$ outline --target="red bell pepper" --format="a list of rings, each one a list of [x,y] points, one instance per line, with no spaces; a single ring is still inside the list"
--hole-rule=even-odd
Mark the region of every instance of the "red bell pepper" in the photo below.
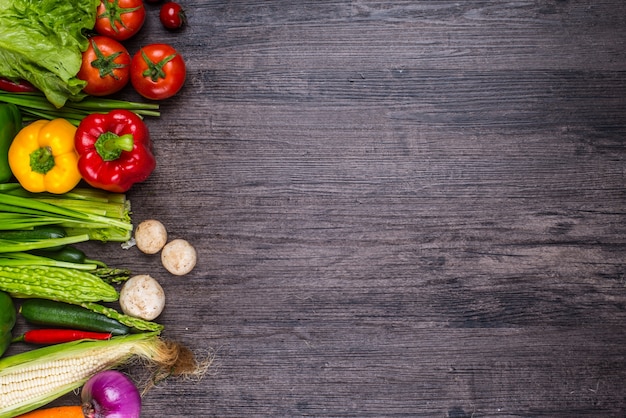
[[[138,115],[128,110],[118,109],[105,114],[94,113],[83,118],[77,129],[75,137],[75,148],[79,156],[78,168],[84,180],[93,187],[113,192],[120,193],[126,192],[133,184],[141,182],[148,178],[156,166],[156,160],[152,152],[152,145],[147,127]]]

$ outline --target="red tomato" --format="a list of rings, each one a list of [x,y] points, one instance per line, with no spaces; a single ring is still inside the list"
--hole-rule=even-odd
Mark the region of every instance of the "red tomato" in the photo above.
[[[168,29],[178,29],[182,27],[186,22],[186,17],[181,5],[172,1],[164,3],[160,10],[160,20],[163,26]]]
[[[104,36],[95,36],[89,39],[89,47],[82,55],[82,65],[76,77],[87,82],[87,85],[82,89],[86,93],[95,96],[103,96],[112,94],[120,90],[128,83],[130,75],[130,66],[131,58],[126,48],[121,44],[115,40]]]
[[[134,56],[131,63],[131,82],[136,91],[145,98],[153,100],[159,100],[168,98],[176,94],[183,87],[186,77],[186,67],[182,57],[174,48],[166,44],[153,44],[142,47]]]
[[[146,11],[144,5],[143,0],[101,0],[97,10],[97,17],[95,27],[96,32],[101,35],[108,36],[119,41],[128,39],[136,34],[144,24],[146,16]]]

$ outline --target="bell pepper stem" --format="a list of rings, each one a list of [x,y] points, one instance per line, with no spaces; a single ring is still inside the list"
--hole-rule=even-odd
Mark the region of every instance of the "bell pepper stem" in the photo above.
[[[45,174],[51,170],[55,165],[54,156],[52,150],[49,146],[45,146],[37,149],[30,154],[30,166],[32,171],[41,174]]]
[[[131,152],[134,147],[134,139],[132,134],[126,134],[119,136],[117,134],[110,132],[105,132],[99,136],[95,144],[96,150],[104,161],[112,161],[118,159],[123,151]]]

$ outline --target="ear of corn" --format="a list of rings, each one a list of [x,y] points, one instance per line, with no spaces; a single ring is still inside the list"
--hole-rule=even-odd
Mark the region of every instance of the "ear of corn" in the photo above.
[[[135,355],[151,358],[154,356],[154,350],[159,340],[158,335],[153,332],[118,337],[105,341],[91,341],[85,340],[49,346],[0,359],[0,418],[9,418],[38,408],[69,392],[78,388],[97,372],[115,367],[125,362]]]

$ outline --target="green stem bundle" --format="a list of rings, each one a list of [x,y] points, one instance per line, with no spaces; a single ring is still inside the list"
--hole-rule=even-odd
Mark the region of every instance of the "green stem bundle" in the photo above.
[[[37,92],[25,92],[17,93],[0,91],[0,102],[10,103],[14,104],[19,108],[25,121],[39,119],[46,119],[50,120],[58,118],[64,118],[77,127],[83,118],[92,113],[107,113],[112,110],[117,109],[126,109],[134,112],[141,117],[147,116],[160,117],[159,105],[156,103],[147,103],[135,102],[106,98],[88,97],[80,101],[75,102],[69,101],[61,108],[57,108],[49,102],[47,98],[41,93]]]
[[[0,230],[26,230],[45,225],[57,225],[62,227],[67,231],[69,240],[60,244],[69,244],[89,240],[123,242],[128,241],[131,237],[133,227],[130,217],[130,203],[123,194],[114,193],[103,191],[77,188],[65,194],[31,193],[14,183],[0,184]],[[21,251],[46,248],[33,243],[16,243],[13,247],[11,241],[0,242],[0,252]]]

